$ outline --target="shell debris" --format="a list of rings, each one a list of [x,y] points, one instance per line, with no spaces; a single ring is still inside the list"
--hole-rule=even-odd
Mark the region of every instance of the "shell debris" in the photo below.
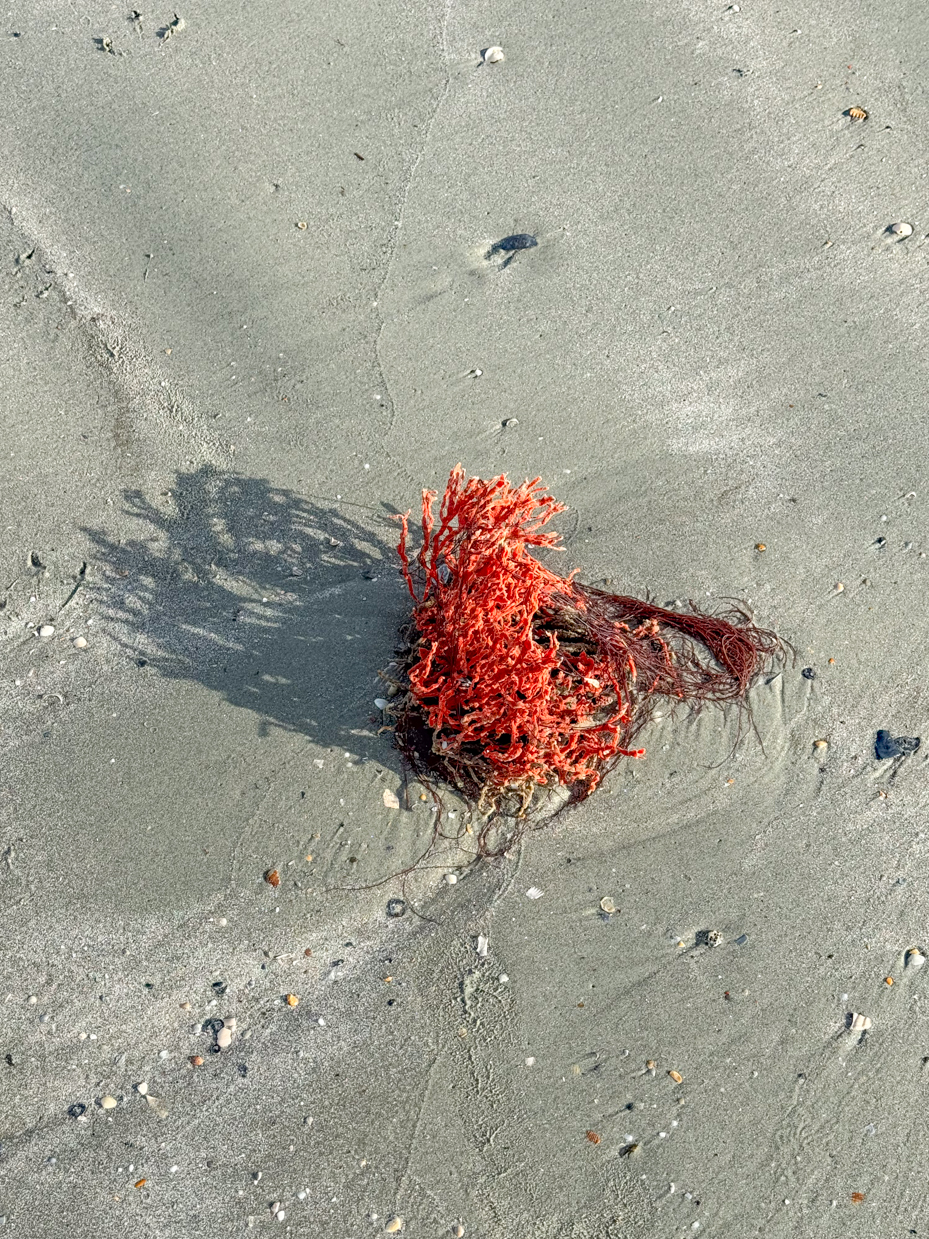
[[[910,968],[922,968],[926,961],[926,957],[918,947],[912,947],[906,952],[905,961],[905,965]]]
[[[861,122],[868,118],[868,112],[863,108],[857,105],[848,109],[847,114],[851,120]]]
[[[893,235],[903,238],[911,236],[914,230],[913,225],[907,222],[901,221],[892,224],[888,227],[887,231]]]
[[[613,914],[618,910],[613,899],[611,897],[607,896],[601,899],[599,905],[603,912],[609,914]]]
[[[681,1074],[675,1070],[669,1070],[667,1074],[676,1084],[680,1084],[683,1082],[683,1078]]]
[[[487,955],[489,950],[489,940],[485,935],[481,934],[477,938],[477,942],[476,947],[478,955],[484,959]]]
[[[542,897],[544,893],[540,888],[533,886],[526,891],[526,897],[532,900],[536,900]]]
[[[398,1216],[394,1216],[386,1223],[385,1228],[386,1233],[394,1234],[402,1231],[404,1224],[403,1219]]]
[[[502,47],[495,45],[484,49],[483,56],[484,63],[491,64],[499,63],[505,61],[505,55]]]
[[[399,809],[399,800],[396,794],[389,789],[385,788],[383,791],[383,803],[386,808],[391,809]]]
[[[860,1013],[852,1013],[849,1027],[853,1032],[866,1031],[872,1027],[872,1019]]]

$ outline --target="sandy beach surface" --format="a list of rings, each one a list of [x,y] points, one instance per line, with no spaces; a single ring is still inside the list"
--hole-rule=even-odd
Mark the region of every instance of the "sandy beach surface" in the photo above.
[[[929,974],[911,948],[929,949],[927,747],[878,761],[875,731],[917,737],[927,728],[925,308],[929,27],[917,2],[586,4],[200,1],[187,10],[33,1],[0,23],[0,459],[0,1233],[37,1239],[255,1234],[568,1239],[925,1235]],[[473,865],[451,844],[413,870],[432,833],[431,803],[404,798],[401,766],[374,703],[408,603],[396,567],[396,521],[460,461],[474,476],[541,477],[568,506],[560,566],[625,593],[723,608],[741,598],[797,655],[751,692],[757,734],[718,712],[656,719],[643,738],[649,753],[503,861]],[[539,244],[509,253],[495,243],[520,232]]]

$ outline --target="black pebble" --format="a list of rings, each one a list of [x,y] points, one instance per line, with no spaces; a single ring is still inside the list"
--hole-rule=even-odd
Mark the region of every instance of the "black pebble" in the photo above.
[[[87,1106],[82,1103],[74,1103],[69,1107],[67,1112],[70,1117],[76,1119],[82,1116],[87,1111]]]
[[[876,733],[875,748],[875,755],[880,761],[893,758],[916,752],[920,746],[922,740],[918,737],[912,737],[902,736],[894,738],[887,729],[881,729]]]
[[[404,915],[407,907],[406,903],[403,899],[393,898],[388,901],[386,909],[388,917],[396,918]]]
[[[515,255],[518,251],[538,246],[538,240],[534,235],[526,233],[516,233],[505,237],[491,245],[486,257],[490,259],[499,254]]]
[[[801,673],[804,678],[808,680],[814,680],[816,677],[816,671],[811,667],[804,667]]]

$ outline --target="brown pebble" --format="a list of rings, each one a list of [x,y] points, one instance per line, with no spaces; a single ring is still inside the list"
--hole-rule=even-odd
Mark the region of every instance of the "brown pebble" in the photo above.
[[[598,1144],[602,1141],[600,1135],[594,1131],[588,1130],[585,1134],[588,1141],[594,1144]]]
[[[295,1007],[298,1005],[300,1000],[298,996],[292,993],[288,993],[285,997],[285,1000],[288,1006]]]
[[[204,1060],[202,1056],[198,1055],[192,1055],[189,1060],[193,1067],[198,1067],[203,1065]]]
[[[311,948],[306,948],[304,951],[304,956],[307,957],[311,957],[313,953]]]
[[[768,549],[764,543],[757,543],[755,546],[756,551],[760,552],[764,552]]]
[[[680,1084],[683,1082],[683,1078],[681,1074],[674,1070],[669,1070],[668,1074],[675,1083]]]
[[[145,1186],[147,1182],[147,1178],[142,1178],[135,1182],[134,1186],[136,1189],[140,1189]]]
[[[264,879],[268,884],[275,888],[279,886],[280,882],[280,875],[276,869],[272,869],[265,872]]]
[[[894,984],[894,979],[890,976],[888,976],[883,979],[886,986],[891,986]]]

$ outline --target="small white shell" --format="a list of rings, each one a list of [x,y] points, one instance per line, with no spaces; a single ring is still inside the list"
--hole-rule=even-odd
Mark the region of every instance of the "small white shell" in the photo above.
[[[86,648],[88,644],[87,640],[83,636],[79,636],[74,640],[73,644],[75,648],[82,649]]]
[[[403,1219],[397,1216],[395,1216],[388,1221],[385,1227],[386,1234],[387,1233],[393,1234],[402,1231],[404,1224]]]
[[[544,893],[540,888],[533,886],[526,891],[526,897],[532,900],[536,900],[542,897]]]
[[[458,879],[457,875],[453,873],[446,873],[444,876],[444,880],[446,884],[453,885],[457,883]]]
[[[855,1032],[866,1031],[872,1027],[872,1022],[871,1018],[858,1013],[852,1013],[852,1018],[850,1026],[851,1031]]]
[[[914,231],[913,227],[910,223],[901,221],[891,224],[888,230],[891,234],[902,237],[909,237]]]
[[[906,952],[905,963],[907,967],[918,969],[923,967],[926,961],[926,956],[922,953],[918,947],[913,947]]]
[[[377,709],[382,710],[386,709],[388,706],[388,701],[384,698],[379,697],[374,699],[374,704]]]
[[[484,62],[490,64],[498,63],[504,61],[505,57],[502,47],[496,45],[486,48],[483,54]]]
[[[232,1031],[227,1027],[223,1027],[218,1033],[216,1039],[217,1046],[221,1049],[229,1047],[232,1041]]]
[[[489,948],[489,939],[484,935],[482,934],[477,936],[477,945],[476,947],[478,955],[483,958],[487,956]]]
[[[43,624],[38,631],[40,637],[50,637],[54,635],[55,631],[55,627],[50,624]]]

